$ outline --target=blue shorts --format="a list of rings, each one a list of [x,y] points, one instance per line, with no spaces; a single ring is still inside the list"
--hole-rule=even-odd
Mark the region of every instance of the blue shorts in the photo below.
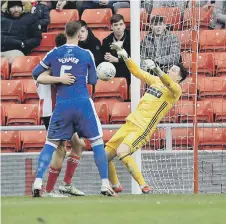
[[[53,140],[70,140],[75,132],[77,132],[79,137],[86,138],[90,140],[95,140],[102,137],[103,135],[101,124],[97,115],[92,99],[88,98],[84,98],[77,100],[73,100],[57,103],[50,121],[48,132],[48,139]]]

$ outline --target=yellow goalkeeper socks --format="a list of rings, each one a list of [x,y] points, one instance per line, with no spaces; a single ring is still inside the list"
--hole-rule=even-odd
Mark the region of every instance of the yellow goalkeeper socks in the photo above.
[[[116,186],[118,186],[120,184],[118,178],[116,171],[115,166],[113,162],[114,161],[110,161],[108,165],[109,179],[113,187]]]
[[[140,186],[144,186],[147,185],[137,165],[133,158],[129,155],[124,158],[123,158],[124,156],[120,157],[122,158],[121,160],[122,162],[128,170],[132,176],[138,183]]]

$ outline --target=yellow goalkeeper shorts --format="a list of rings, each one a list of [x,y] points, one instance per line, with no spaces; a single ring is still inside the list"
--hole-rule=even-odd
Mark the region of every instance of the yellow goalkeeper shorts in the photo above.
[[[148,133],[146,128],[146,130],[143,130],[139,127],[133,123],[129,121],[128,121],[123,125],[121,127],[112,137],[105,145],[116,150],[119,146],[122,143],[126,144],[130,146],[130,151],[131,155],[133,153],[146,144],[147,141],[149,141],[151,136],[153,132],[153,130],[150,130]]]

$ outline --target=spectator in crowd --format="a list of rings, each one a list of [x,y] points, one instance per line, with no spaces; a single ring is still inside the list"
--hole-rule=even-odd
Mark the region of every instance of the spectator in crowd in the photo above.
[[[196,1],[196,7],[201,7],[207,11],[209,8],[209,7],[214,6],[215,2],[215,1],[208,0],[202,1],[204,0],[200,1]],[[188,4],[188,7],[191,8],[193,3],[192,4],[192,0],[190,0]]]
[[[141,44],[141,60],[142,64],[145,59],[152,59],[159,64],[160,67],[165,71],[167,71],[169,67],[180,62],[180,43],[176,35],[175,35],[171,33],[166,29],[166,25],[164,22],[164,17],[157,15],[151,18],[151,31],[144,39]]]
[[[32,8],[32,3],[29,1],[22,1],[23,7],[23,12],[26,13],[30,13]],[[7,11],[7,9],[8,1],[2,1],[1,4],[1,12],[6,13]]]
[[[118,0],[117,2],[113,3],[113,7],[114,13],[117,13],[118,9],[121,8],[130,8],[130,1]]]
[[[183,13],[186,7],[187,3],[187,1],[175,0],[170,0],[166,1],[160,0],[147,0],[142,2],[141,7],[146,9],[146,11],[150,14],[152,10],[152,8],[170,7],[176,7],[180,8],[181,12]]]
[[[81,15],[85,9],[91,9],[104,8],[108,8],[112,9],[113,13],[114,12],[114,8],[113,6],[116,1],[108,0],[92,0],[88,1],[83,1],[83,3],[78,10],[79,10],[80,14]]]
[[[116,14],[112,16],[111,21],[111,28],[113,32],[103,40],[103,43],[101,47],[102,60],[104,60],[113,63],[116,69],[116,77],[125,77],[127,80],[128,85],[130,84],[131,80],[131,76],[129,71],[122,58],[118,58],[117,52],[115,50],[111,50],[110,47],[111,44],[116,42],[124,48],[130,56],[130,34],[126,29],[123,16],[118,14]]]
[[[214,29],[217,29],[226,28],[226,2],[225,0],[223,1],[216,1],[215,4],[214,8],[213,17],[210,23],[210,27]]]
[[[70,1],[64,0],[60,0],[58,1],[52,1],[52,5],[53,9],[59,10],[60,11],[64,9],[75,9],[76,7],[76,2],[78,1]]]
[[[100,50],[101,44],[100,40],[94,36],[94,35],[90,28],[88,27],[86,22],[82,20],[79,21],[81,25],[80,38],[78,45],[79,46],[84,49],[88,49],[89,50],[93,53],[96,65],[98,65],[101,61],[101,54]]]
[[[41,27],[36,16],[30,13],[24,14],[23,11],[23,6],[21,1],[9,1],[8,4],[6,13],[2,15],[1,22],[1,55],[8,58],[9,62],[12,62],[13,58],[17,56],[27,55],[31,50],[39,45],[41,41],[42,36],[41,35]]]
[[[32,13],[33,13],[37,16],[39,20],[39,25],[40,23],[42,30],[41,28],[42,32],[47,32],[47,27],[50,22],[49,7],[48,7],[46,2],[44,1],[37,1],[37,4],[34,5],[32,9]]]

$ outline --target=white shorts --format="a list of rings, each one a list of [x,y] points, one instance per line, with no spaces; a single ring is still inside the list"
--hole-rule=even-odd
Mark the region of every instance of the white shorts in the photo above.
[[[53,111],[55,106],[55,101],[56,95],[55,88],[51,85],[49,85],[37,84],[37,92],[39,96],[39,113],[40,117],[47,117],[52,116]]]

